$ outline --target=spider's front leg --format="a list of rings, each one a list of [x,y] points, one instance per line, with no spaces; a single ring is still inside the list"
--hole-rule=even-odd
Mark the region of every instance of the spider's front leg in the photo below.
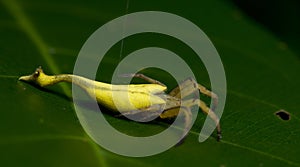
[[[189,99],[191,100],[187,100],[183,102],[184,107],[185,106],[187,106],[191,107],[196,105],[197,106],[206,114],[215,122],[217,130],[217,139],[219,142],[222,137],[221,132],[220,122],[219,118],[215,113],[215,112],[208,107],[204,102],[199,99]]]
[[[180,83],[180,85],[172,90],[169,94],[170,95],[174,97],[180,98],[182,99],[194,93],[195,89],[200,91],[201,93],[206,95],[212,98],[213,103],[212,108],[210,108],[202,101],[197,97],[193,99],[188,100],[184,100],[181,105],[183,106],[190,107],[197,105],[200,109],[210,117],[216,123],[218,136],[217,138],[218,142],[221,138],[221,129],[219,121],[219,117],[216,115],[214,111],[217,106],[218,100],[218,98],[216,94],[210,91],[200,84],[196,83],[195,79],[189,78]]]
[[[157,80],[151,78],[143,74],[139,73],[135,74],[123,74],[119,76],[124,77],[130,77],[139,78],[144,80],[150,83],[155,84],[156,84],[166,87],[166,85],[162,83]]]

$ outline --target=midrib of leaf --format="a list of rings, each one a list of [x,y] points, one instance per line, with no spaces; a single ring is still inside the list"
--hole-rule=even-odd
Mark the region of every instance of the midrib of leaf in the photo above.
[[[47,45],[38,33],[38,32],[34,27],[30,20],[22,10],[19,4],[14,0],[2,0],[3,3],[13,17],[15,18],[17,22],[23,30],[25,34],[26,34],[36,47],[41,55],[45,60],[49,66],[49,67],[54,73],[58,73],[60,72],[54,61],[49,53],[49,48]],[[68,95],[70,95],[70,90],[64,85],[61,86],[64,92]]]
[[[52,71],[57,74],[61,73],[60,72],[59,68],[56,66],[55,61],[54,61],[49,53],[48,46],[44,41],[37,31],[33,25],[30,20],[23,11],[21,7],[16,0],[2,0],[3,3],[10,13],[16,20],[25,33],[33,43],[36,47],[49,66]],[[107,166],[107,165],[101,156],[100,149],[100,147],[95,144],[91,139],[85,136],[92,149],[96,155],[98,162],[100,166]],[[60,85],[62,89],[66,95],[70,95],[70,91],[68,87],[64,85]]]
[[[49,47],[44,41],[38,33],[26,15],[22,10],[19,4],[14,0],[3,0],[4,5],[8,10],[15,18],[23,30],[33,42],[37,48],[41,55],[45,60],[49,66],[53,73],[60,73],[60,71],[49,53]],[[95,143],[85,134],[85,137],[79,136],[71,136],[61,135],[55,136],[51,135],[39,136],[28,136],[24,137],[18,136],[19,139],[23,141],[52,140],[77,140],[87,142],[90,144],[95,153],[98,158],[99,164],[102,166],[108,166],[103,160],[101,156],[101,151],[99,146]],[[277,156],[249,147],[241,145],[224,140],[222,140],[222,143],[249,151],[255,152],[262,155],[273,158],[291,165],[300,166],[300,164],[286,159],[281,157]],[[274,104],[258,99],[257,98],[232,91],[228,91],[234,95],[250,99],[273,107],[280,108]],[[61,86],[65,94],[69,94],[70,91],[69,88],[62,84]],[[19,76],[0,75],[0,77],[5,78],[16,78]],[[198,132],[192,131],[191,129],[190,133],[194,135],[198,136]],[[285,78],[287,77],[284,75],[282,76]],[[299,121],[300,119],[296,117]],[[17,142],[19,141],[14,141]]]

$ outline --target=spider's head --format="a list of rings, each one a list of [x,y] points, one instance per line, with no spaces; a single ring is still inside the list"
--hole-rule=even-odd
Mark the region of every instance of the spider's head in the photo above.
[[[43,71],[40,65],[35,71],[33,74],[25,76],[21,76],[19,79],[19,80],[28,82],[37,84],[41,86],[44,86],[42,85],[41,84],[41,79],[42,81],[45,76],[46,76]]]

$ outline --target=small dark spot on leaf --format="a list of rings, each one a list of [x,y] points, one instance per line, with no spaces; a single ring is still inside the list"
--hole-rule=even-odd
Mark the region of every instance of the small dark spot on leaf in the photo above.
[[[281,119],[285,121],[291,120],[290,119],[290,113],[284,110],[280,110],[276,112],[275,111],[275,115],[276,115]]]

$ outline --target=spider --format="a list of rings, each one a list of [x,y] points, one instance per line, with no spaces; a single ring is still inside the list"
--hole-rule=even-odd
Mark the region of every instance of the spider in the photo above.
[[[174,88],[170,93],[166,94],[167,87],[162,83],[158,81],[139,73],[135,74],[127,74],[122,76],[140,78],[150,83],[147,84],[114,85],[102,82],[91,80],[80,76],[69,74],[51,75],[46,75],[43,71],[41,67],[38,67],[34,73],[30,75],[20,77],[19,80],[34,83],[42,87],[52,85],[61,82],[66,82],[73,83],[83,89],[91,96],[95,96],[98,103],[113,111],[119,111],[122,115],[127,116],[148,112],[140,121],[146,120],[153,116],[157,117],[158,116],[163,119],[176,117],[178,115],[184,115],[184,131],[183,136],[187,135],[192,119],[192,114],[190,108],[194,106],[197,106],[215,122],[217,130],[217,140],[221,140],[221,129],[218,116],[213,111],[217,105],[218,101],[218,98],[216,94],[210,91],[200,84],[198,84],[194,79],[189,78],[181,82],[178,87]],[[199,90],[199,92],[212,98],[213,103],[213,107],[209,108],[205,103],[198,98],[192,98],[185,100],[181,100],[195,92],[195,90]],[[130,104],[124,100],[124,94],[129,100]],[[163,112],[157,112],[157,110],[163,108]]]

